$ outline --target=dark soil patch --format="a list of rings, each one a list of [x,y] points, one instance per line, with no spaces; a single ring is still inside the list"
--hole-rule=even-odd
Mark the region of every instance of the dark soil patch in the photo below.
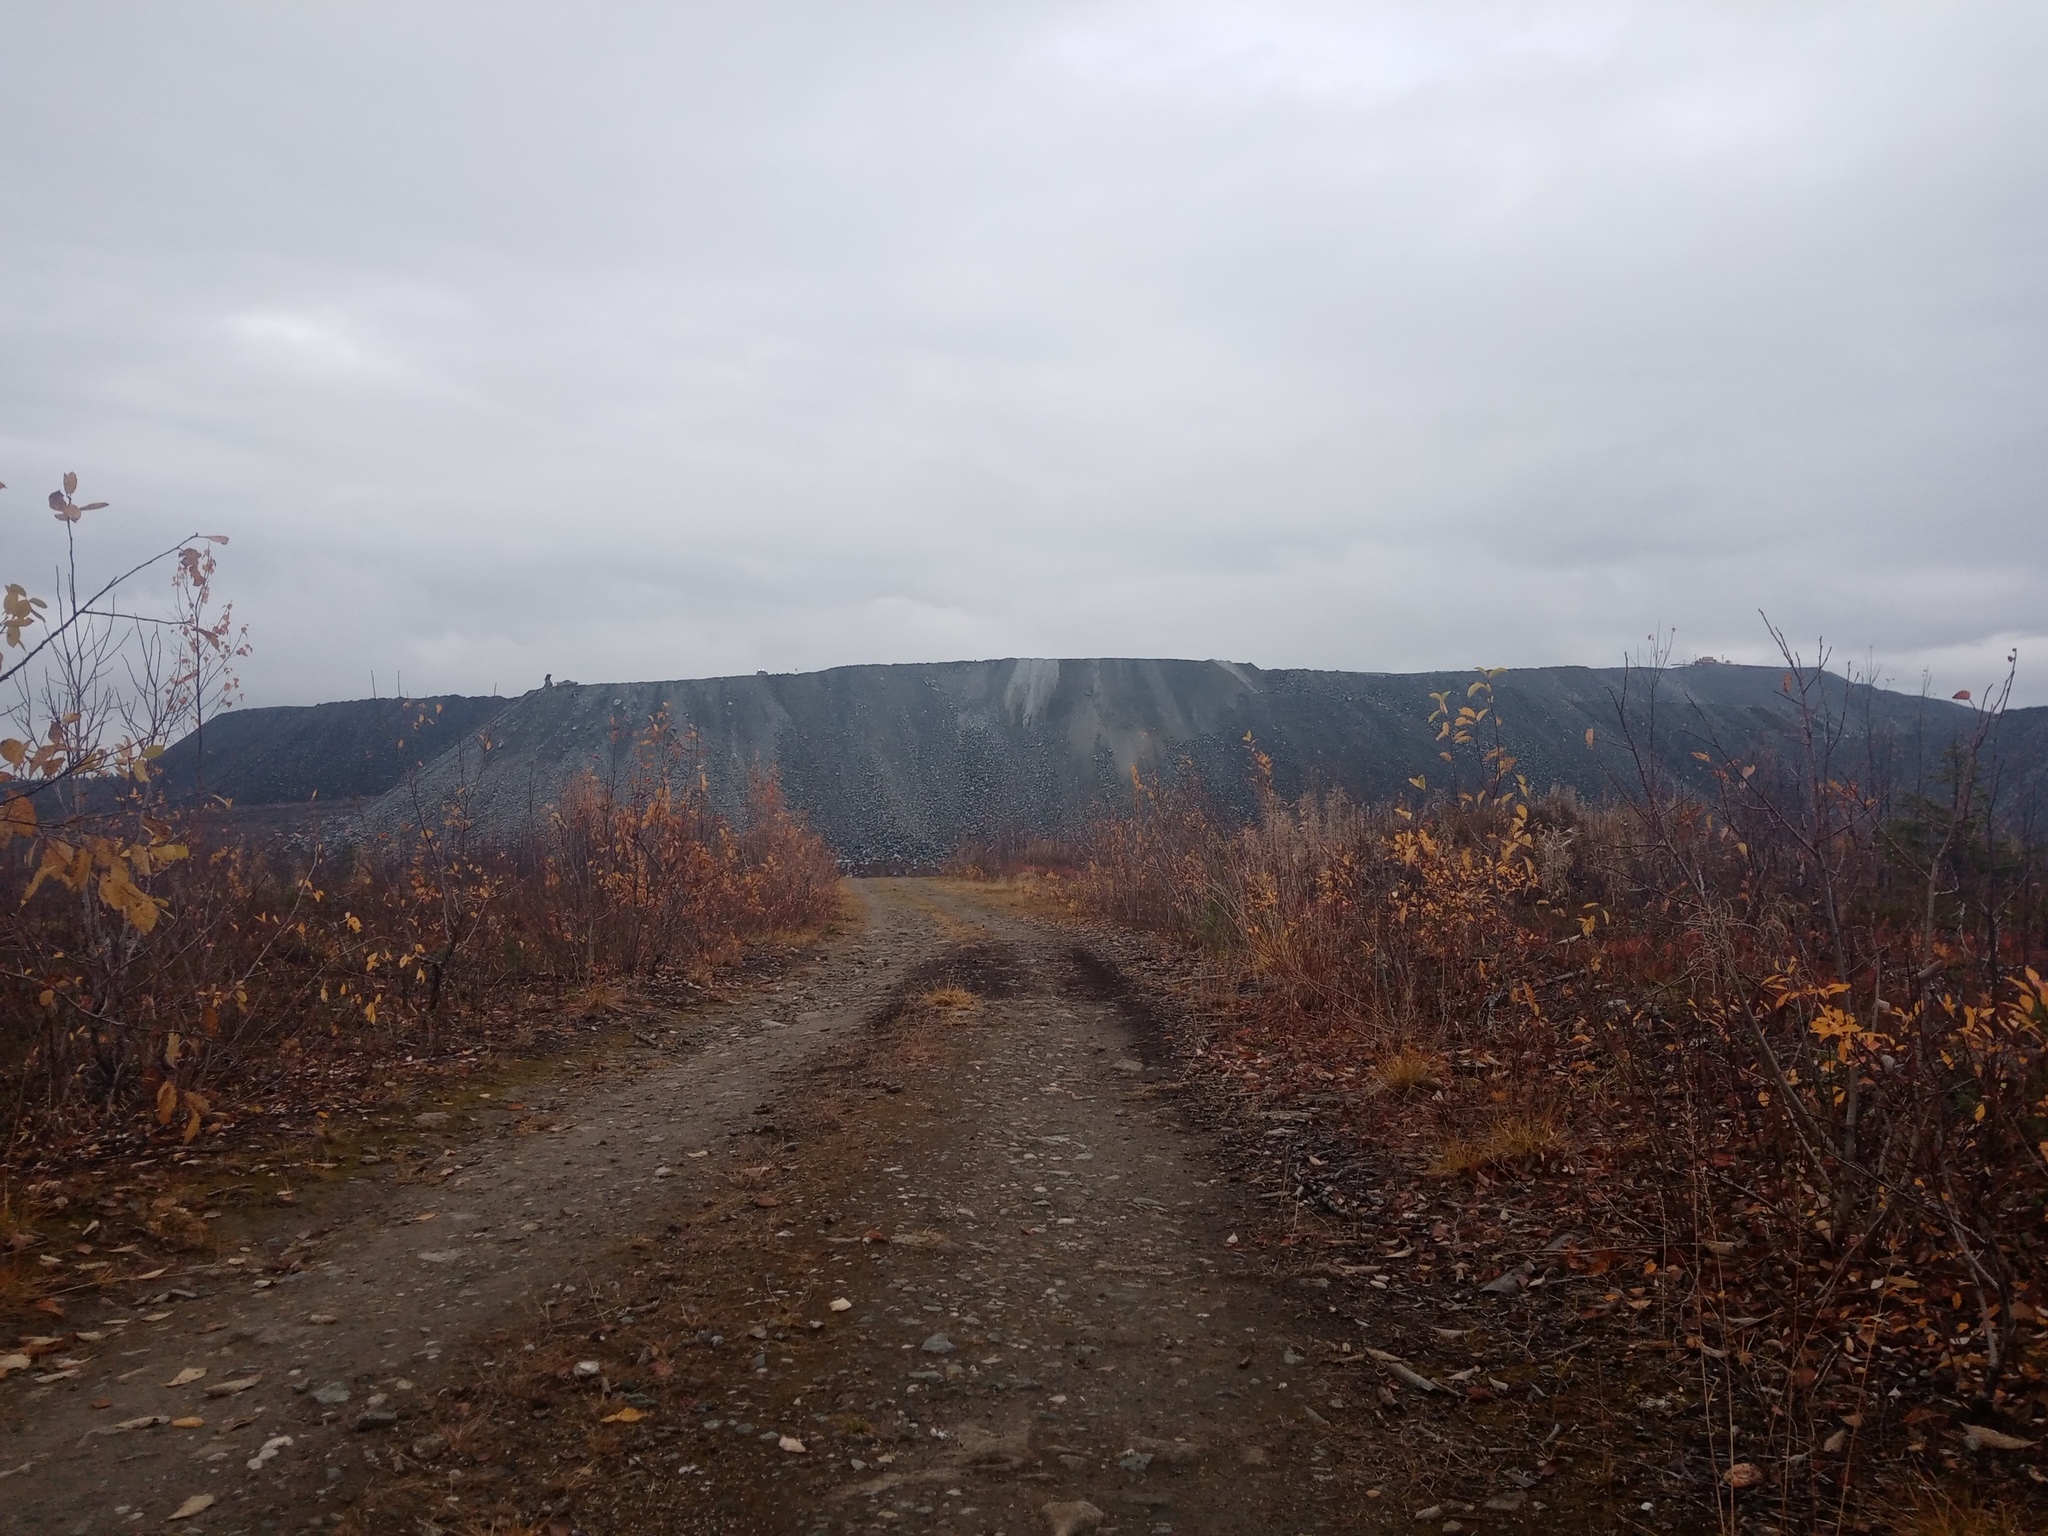
[[[895,988],[889,1002],[877,1012],[874,1022],[878,1028],[896,1023],[915,1007],[921,996],[946,989],[959,988],[980,998],[996,1000],[1025,996],[1041,985],[1021,964],[1013,948],[998,942],[980,941],[955,945],[915,966]]]

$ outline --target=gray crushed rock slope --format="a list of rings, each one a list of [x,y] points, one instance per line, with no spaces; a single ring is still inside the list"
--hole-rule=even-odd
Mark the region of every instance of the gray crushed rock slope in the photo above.
[[[658,713],[695,736],[715,800],[728,811],[743,804],[750,775],[774,771],[789,802],[806,813],[851,867],[929,867],[971,839],[1070,830],[1100,806],[1127,803],[1132,772],[1174,774],[1191,765],[1223,809],[1244,813],[1252,804],[1246,736],[1272,757],[1275,787],[1283,794],[1329,785],[1366,799],[1402,793],[1411,774],[1445,778],[1429,714],[1438,691],[1462,701],[1473,673],[1389,674],[1273,669],[1220,661],[1003,659],[690,680],[555,686],[509,700],[446,700],[439,724],[411,731],[405,751],[378,758],[389,778],[362,815],[369,831],[390,828],[466,786],[472,809],[486,828],[507,828],[544,811],[577,773],[630,774],[633,742]],[[1599,795],[1625,765],[1614,723],[1622,670],[1560,667],[1509,670],[1496,684],[1507,740],[1532,788],[1562,785]],[[1698,772],[1692,751],[1711,744],[1748,756],[1787,742],[1795,720],[1777,668],[1716,664],[1675,669],[1662,679],[1659,755],[1681,774]],[[1880,742],[1892,771],[1910,778],[1931,766],[1968,717],[1961,705],[1829,682],[1830,699]],[[361,711],[360,704],[248,712],[247,755],[259,762],[265,733],[306,741],[320,712]],[[2039,764],[2048,710],[2015,711],[2006,733],[2029,765]],[[274,798],[335,797],[320,765],[295,752],[309,778],[295,787],[262,780]],[[356,766],[378,755],[374,744],[353,743],[335,755]],[[365,714],[352,727],[367,736],[395,724]]]

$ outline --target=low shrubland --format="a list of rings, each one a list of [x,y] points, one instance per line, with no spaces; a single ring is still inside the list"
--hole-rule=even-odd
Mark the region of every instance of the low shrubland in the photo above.
[[[754,783],[743,807],[716,809],[694,739],[658,719],[633,732],[621,721],[605,774],[585,773],[555,802],[484,835],[467,805],[494,766],[487,736],[461,742],[459,787],[433,801],[416,792],[404,819],[372,835],[346,817],[315,814],[258,835],[218,800],[167,801],[152,767],[169,738],[197,730],[232,699],[245,640],[228,611],[213,608],[213,547],[196,534],[82,599],[75,553],[53,604],[8,587],[0,678],[14,699],[0,763],[0,1061],[9,1166],[148,1139],[190,1142],[235,1121],[302,1108],[337,1076],[364,1075],[376,1062],[456,1053],[525,1004],[624,998],[628,985],[706,979],[754,941],[815,928],[836,909],[838,869],[822,841],[784,807],[772,778]],[[158,565],[171,573],[168,609],[122,610],[123,587]],[[50,501],[69,536],[84,514],[70,476]]]
[[[1683,787],[1662,770],[1657,668],[1632,672],[1610,723],[1633,769],[1600,804],[1521,783],[1483,672],[1465,699],[1439,698],[1440,772],[1464,775],[1464,792],[1439,792],[1419,773],[1406,803],[1362,806],[1331,793],[1283,800],[1255,753],[1262,811],[1249,827],[1213,816],[1196,782],[1135,780],[1131,808],[1095,824],[1044,886],[1091,918],[1152,932],[1181,947],[1208,1005],[1232,1024],[1205,1047],[1202,1067],[1266,1096],[1342,1102],[1354,1138],[1381,1151],[1376,1178],[1430,1181],[1480,1212],[1543,1189],[1573,1270],[1589,1278],[1632,1264],[1631,1281],[1579,1315],[1617,1313],[1699,1368],[1701,1428],[1735,1489],[1765,1463],[1812,1518],[1846,1518],[1859,1461],[1877,1447],[1952,1468],[1988,1457],[2029,1475],[2048,1410],[2041,1260],[2048,1195],[2048,903],[2008,775],[1986,751],[1999,704],[1983,706],[1924,782],[1894,782],[1884,752],[1822,706],[1819,671],[1787,653],[1785,685],[1800,725],[1774,758],[1737,757],[1699,740],[1700,780]],[[1286,1175],[1298,1197],[1329,1181],[1306,1165]]]

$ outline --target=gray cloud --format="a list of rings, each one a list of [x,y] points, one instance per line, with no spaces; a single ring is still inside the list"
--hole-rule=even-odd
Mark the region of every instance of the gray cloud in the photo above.
[[[524,690],[545,671],[597,680],[994,654],[1175,654],[1366,669],[1614,659],[1653,628],[1676,626],[1681,651],[1762,657],[1759,610],[1911,681],[1978,687],[2016,644],[2027,698],[2048,701],[2048,520],[2036,510],[2048,458],[2048,98],[2037,88],[2048,16],[2028,4],[1201,5],[14,7],[0,27],[0,469],[6,574],[42,569],[55,547],[39,491],[68,467],[107,500],[96,556],[200,524],[233,533],[226,579],[256,637],[250,693],[266,703],[355,694],[402,669],[412,691]]]

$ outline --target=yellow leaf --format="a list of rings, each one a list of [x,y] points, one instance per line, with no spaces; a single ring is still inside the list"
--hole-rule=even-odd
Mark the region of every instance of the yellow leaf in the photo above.
[[[60,840],[51,839],[44,845],[43,856],[22,897],[24,904],[32,897],[46,878],[54,878],[71,889],[76,889],[80,881],[73,878],[74,865],[73,850]]]
[[[160,915],[160,910],[154,900],[135,886],[124,871],[110,870],[103,874],[99,883],[99,895],[108,907],[118,912],[134,927],[145,934],[152,931]]]
[[[647,1415],[640,1410],[631,1406],[627,1406],[622,1408],[617,1412],[602,1419],[603,1423],[633,1423],[641,1421]]]
[[[182,1049],[182,1036],[174,1030],[168,1034],[164,1051],[166,1065],[175,1068],[178,1064]]]
[[[201,1116],[197,1108],[190,1111],[190,1117],[181,1139],[183,1143],[189,1145],[197,1136],[201,1127]]]
[[[156,1117],[159,1125],[168,1126],[176,1111],[178,1099],[178,1090],[172,1082],[166,1080],[159,1088],[156,1098]]]

